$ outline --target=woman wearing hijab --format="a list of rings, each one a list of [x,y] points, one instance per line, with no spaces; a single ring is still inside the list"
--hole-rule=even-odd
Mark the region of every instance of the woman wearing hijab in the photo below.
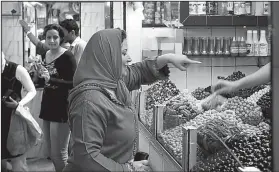
[[[142,84],[150,84],[160,79],[164,79],[168,77],[169,71],[167,65],[168,61],[181,70],[186,70],[186,66],[190,63],[200,63],[193,61],[182,55],[169,54],[160,56],[156,58],[150,58],[142,62],[127,66],[129,59],[127,55],[127,44],[125,32],[117,29],[108,29],[97,32],[93,35],[89,41],[85,49],[73,79],[74,87],[69,96],[69,122],[73,140],[72,155],[63,171],[135,171],[149,171],[150,168],[147,160],[132,162],[133,157],[137,151],[138,135],[138,118],[132,105],[129,91],[139,89]]]

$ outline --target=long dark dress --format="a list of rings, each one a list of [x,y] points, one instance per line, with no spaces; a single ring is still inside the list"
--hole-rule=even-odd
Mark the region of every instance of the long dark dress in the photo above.
[[[6,61],[6,64],[3,72],[1,75],[1,91],[2,99],[3,99],[3,97],[9,89],[13,90],[13,92],[10,96],[15,100],[19,101],[21,98],[21,90],[22,86],[21,82],[16,79],[16,70],[18,65],[12,62]],[[14,156],[12,156],[9,152],[7,148],[7,140],[10,126],[11,118],[12,113],[13,109],[6,107],[3,101],[3,100],[1,102],[1,159],[5,159],[12,158],[19,156],[20,155]]]
[[[54,82],[50,82],[45,86],[41,105],[41,110],[40,115],[39,117],[44,120],[54,122],[59,122],[64,123],[68,121],[67,107],[68,105],[67,99],[69,90],[73,87],[72,84],[65,84]],[[76,69],[76,63],[75,59],[73,55],[70,51],[65,51],[62,55],[47,65],[44,61],[43,65],[47,68],[52,78],[62,79],[66,81],[71,81],[73,80],[73,76]]]

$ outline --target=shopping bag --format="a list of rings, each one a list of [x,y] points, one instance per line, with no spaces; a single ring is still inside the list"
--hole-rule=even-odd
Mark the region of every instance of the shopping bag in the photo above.
[[[17,155],[26,153],[29,149],[36,145],[42,140],[43,134],[43,133],[39,125],[32,116],[30,112],[29,111],[28,107],[24,107],[19,105],[15,111],[13,113],[11,117],[11,121],[7,142],[7,148],[9,151],[11,155],[15,156]]]

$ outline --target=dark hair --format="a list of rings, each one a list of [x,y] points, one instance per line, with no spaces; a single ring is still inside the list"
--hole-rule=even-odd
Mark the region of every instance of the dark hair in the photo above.
[[[46,39],[46,35],[47,31],[51,30],[55,30],[59,32],[58,33],[60,38],[60,43],[61,45],[64,40],[63,37],[64,39],[64,33],[61,27],[62,26],[60,26],[56,24],[50,24],[46,26],[45,26],[43,34],[43,35]]]
[[[75,35],[78,36],[79,34],[79,28],[75,20],[71,19],[67,19],[63,20],[61,23],[60,21],[60,26],[64,28],[69,32],[71,32],[73,30],[75,31]]]
[[[122,43],[127,37],[126,31],[119,28],[115,28],[121,31]]]

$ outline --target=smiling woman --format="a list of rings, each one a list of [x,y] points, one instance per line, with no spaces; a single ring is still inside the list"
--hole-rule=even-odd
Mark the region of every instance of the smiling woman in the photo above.
[[[50,152],[51,158],[54,164],[56,171],[62,171],[66,163],[68,154],[67,150],[69,139],[70,134],[69,127],[67,123],[68,118],[67,111],[67,99],[69,90],[72,88],[72,81],[73,77],[76,67],[76,61],[72,53],[64,48],[60,46],[63,41],[64,33],[62,29],[59,25],[53,24],[47,26],[44,32],[44,36],[47,38],[45,43],[49,46],[50,50],[47,51],[45,58],[40,66],[39,81],[45,83],[44,90],[41,107],[40,118],[44,120],[43,126],[43,130],[47,147]]]

